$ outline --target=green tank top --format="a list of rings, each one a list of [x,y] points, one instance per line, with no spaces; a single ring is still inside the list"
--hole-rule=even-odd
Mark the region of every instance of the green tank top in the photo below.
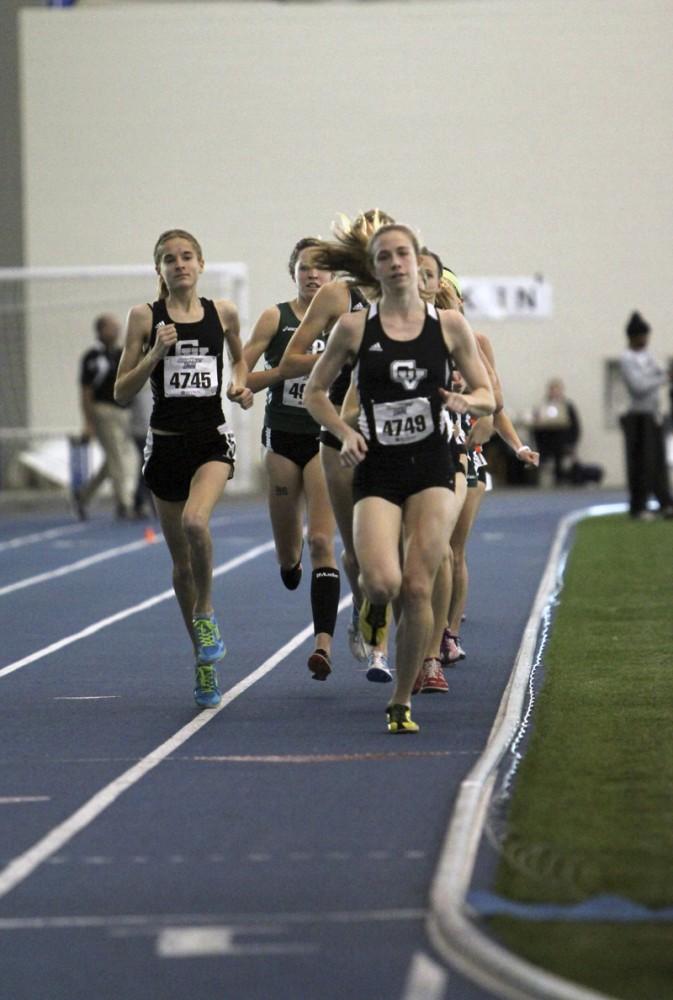
[[[304,392],[307,380],[306,375],[298,378],[285,380],[272,386],[266,391],[265,426],[275,430],[301,434],[318,435],[320,428],[307,411],[304,404]],[[300,322],[288,302],[277,304],[280,313],[278,327],[264,355],[265,369],[274,368],[278,366],[288,343]],[[321,353],[325,346],[325,340],[322,336],[313,342],[311,353]]]

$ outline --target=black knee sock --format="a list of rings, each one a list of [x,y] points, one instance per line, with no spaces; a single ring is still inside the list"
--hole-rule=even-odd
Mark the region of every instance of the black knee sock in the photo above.
[[[335,628],[340,592],[340,575],[338,569],[330,567],[324,567],[313,570],[311,582],[311,603],[314,626],[314,634],[325,633],[333,636]]]

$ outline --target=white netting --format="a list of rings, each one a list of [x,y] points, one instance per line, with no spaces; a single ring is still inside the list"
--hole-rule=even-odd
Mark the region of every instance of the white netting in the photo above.
[[[152,266],[114,266],[102,267],[0,269],[0,483],[0,490],[31,487],[67,487],[69,483],[68,437],[79,434],[82,424],[79,406],[79,365],[82,354],[94,343],[93,320],[102,313],[113,312],[123,321],[131,305],[156,298],[157,278]],[[199,294],[209,298],[228,298],[237,303],[244,337],[248,326],[248,285],[246,265],[238,263],[209,263],[199,282]],[[241,410],[224,402],[225,413],[239,441],[236,476],[231,485],[232,491],[243,492],[256,488],[257,450],[252,422]]]

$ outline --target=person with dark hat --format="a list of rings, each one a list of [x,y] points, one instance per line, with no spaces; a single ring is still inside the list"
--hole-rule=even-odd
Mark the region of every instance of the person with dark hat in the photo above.
[[[628,347],[620,359],[621,373],[629,395],[629,405],[621,420],[625,441],[626,466],[629,494],[629,508],[631,517],[641,520],[650,520],[656,515],[647,509],[647,501],[652,494],[660,504],[660,513],[667,518],[673,518],[673,499],[670,492],[659,402],[660,388],[670,381],[671,377],[648,350],[650,326],[636,310],[629,319],[626,328]]]

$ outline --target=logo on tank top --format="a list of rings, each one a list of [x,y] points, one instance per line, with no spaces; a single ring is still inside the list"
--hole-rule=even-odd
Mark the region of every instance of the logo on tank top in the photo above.
[[[208,346],[199,346],[199,340],[181,340],[176,343],[175,350],[175,355],[180,356],[208,355],[209,351]]]
[[[420,383],[427,375],[427,369],[421,368],[417,368],[414,360],[398,360],[392,362],[390,368],[390,374],[391,380],[400,384],[408,391],[412,391],[416,389]]]

